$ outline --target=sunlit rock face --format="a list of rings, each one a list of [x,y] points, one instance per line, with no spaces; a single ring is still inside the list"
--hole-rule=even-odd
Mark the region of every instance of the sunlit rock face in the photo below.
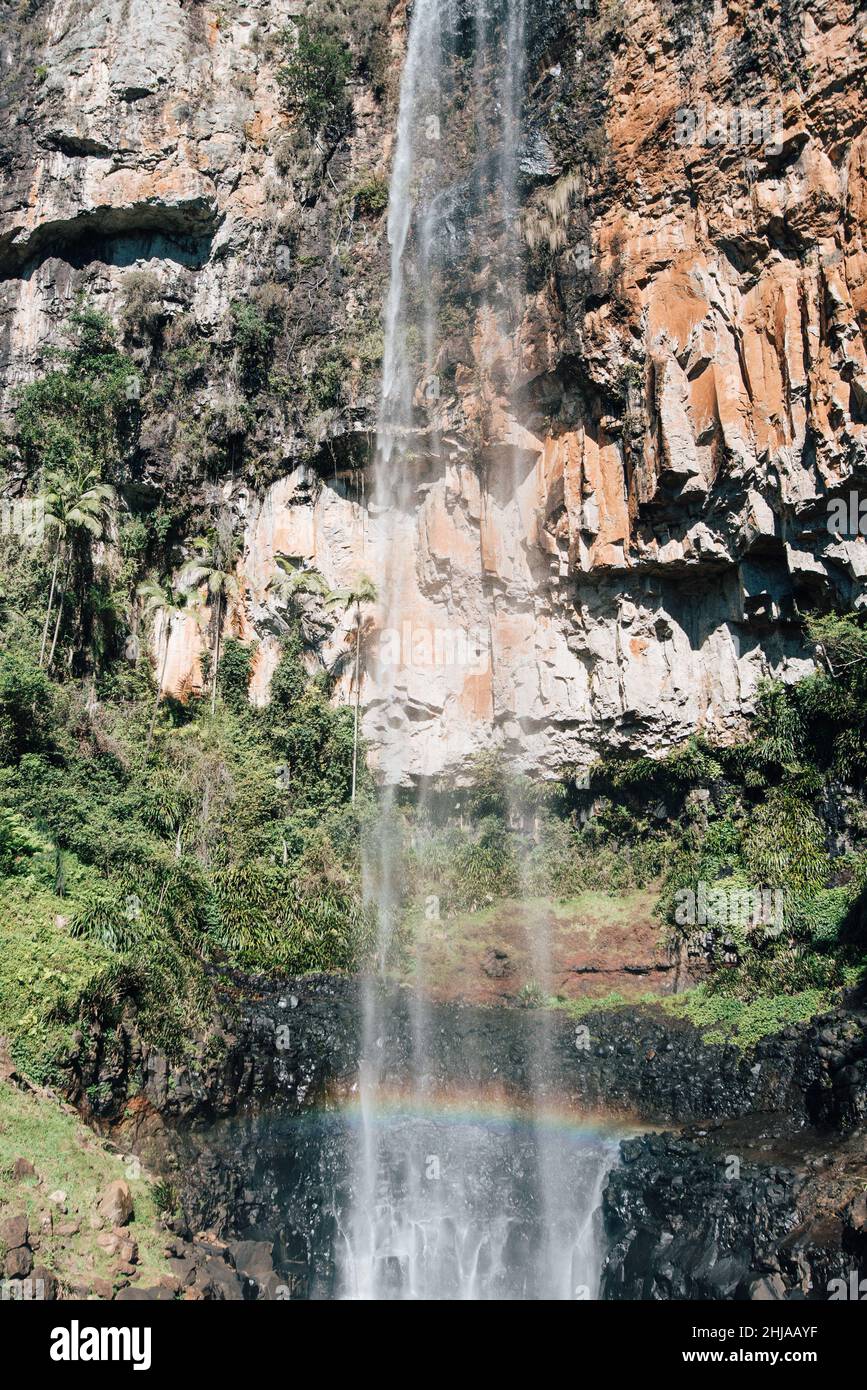
[[[231,300],[268,281],[284,286],[290,404],[274,397],[235,469],[216,481],[187,458],[170,418],[146,429],[138,485],[206,510],[216,495],[233,510],[243,542],[240,600],[226,616],[226,631],[258,643],[251,697],[264,702],[287,620],[273,584],[280,552],[313,562],[334,588],[350,584],[392,555],[391,597],[364,611],[363,728],[383,776],[398,781],[457,774],[479,748],[498,745],[522,768],[550,777],[611,747],[658,752],[697,730],[734,738],[766,674],[792,681],[811,667],[796,619],[806,606],[861,602],[867,559],[857,525],[828,529],[828,499],[866,493],[867,135],[863,128],[866,21],[840,0],[801,6],[602,4],[583,11],[557,0],[527,6],[512,226],[493,210],[464,83],[490,84],[499,6],[460,3],[443,62],[457,84],[444,104],[434,210],[417,187],[408,244],[417,250],[424,213],[440,310],[433,332],[413,356],[407,468],[390,507],[377,504],[373,482],[379,379],[349,374],[339,403],[306,415],[290,403],[313,371],[323,342],[348,343],[348,361],[379,318],[389,282],[385,219],[357,217],[346,240],[346,195],[373,171],[387,176],[395,150],[396,102],[355,81],[353,129],[325,162],[305,161],[283,145],[292,123],[280,109],[272,38],[299,6],[181,7],[163,0],[121,8],[108,1],[98,13],[66,2],[43,6],[39,28],[16,19],[0,42],[26,120],[8,124],[0,224],[0,343],[7,387],[38,372],[77,290],[116,310],[131,266],[157,274],[168,302],[218,339]],[[172,629],[166,683],[177,694],[198,687],[208,625]],[[311,629],[327,663],[345,651],[352,617],[330,618],[309,604]],[[400,3],[390,10],[392,78],[405,63],[406,16]],[[226,394],[216,377],[191,387],[193,415]],[[519,272],[504,250],[513,234],[522,242]],[[355,698],[350,661],[335,696]]]

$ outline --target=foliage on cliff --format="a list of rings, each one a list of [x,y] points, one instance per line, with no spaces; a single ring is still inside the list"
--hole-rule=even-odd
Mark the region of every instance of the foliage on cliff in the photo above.
[[[7,1032],[33,1076],[55,1077],[73,1028],[97,1006],[109,1012],[127,994],[137,997],[146,1033],[176,1052],[209,1003],[207,964],[290,971],[351,968],[370,932],[359,894],[359,811],[351,805],[353,712],[332,706],[328,673],[310,676],[298,633],[290,621],[267,710],[255,709],[246,697],[253,651],[233,638],[211,644],[217,670],[209,692],[184,702],[159,698],[144,639],[140,598],[165,618],[187,605],[218,632],[217,599],[231,594],[237,543],[226,511],[197,537],[163,524],[135,481],[137,375],[110,322],[82,306],[70,321],[73,343],[53,371],[19,393],[14,442],[27,471],[31,499],[45,501],[44,532],[0,537],[0,887],[6,955],[0,978],[0,1034]],[[170,578],[190,552],[195,572],[186,596],[176,591]]]
[[[867,886],[867,814],[862,795],[867,767],[867,626],[854,614],[810,615],[805,626],[821,660],[816,673],[789,687],[767,682],[761,692],[749,740],[724,748],[699,739],[659,761],[610,762],[599,768],[593,785],[621,801],[625,817],[640,831],[648,806],[662,801],[666,816],[678,818],[681,827],[667,863],[659,912],[677,942],[699,942],[717,969],[710,982],[711,991],[745,997],[758,990],[787,993],[844,984],[858,978],[867,957],[865,893]]]

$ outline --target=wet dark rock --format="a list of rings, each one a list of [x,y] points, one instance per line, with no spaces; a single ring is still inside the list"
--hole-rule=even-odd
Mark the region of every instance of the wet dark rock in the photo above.
[[[724,1154],[706,1150],[670,1135],[640,1138],[623,1145],[624,1167],[612,1170],[603,1198],[604,1221],[612,1242],[603,1272],[603,1296],[609,1299],[743,1299],[773,1268],[775,1253],[794,1223],[797,1182],[794,1174],[765,1172],[746,1164],[735,1170]]]
[[[867,1115],[867,1015],[856,1001],[763,1040],[749,1052],[705,1043],[694,1026],[658,1008],[622,1008],[574,1019],[565,1012],[436,1002],[429,1006],[426,1085],[445,1089],[457,1078],[470,1089],[496,1083],[518,1096],[531,1092],[541,1040],[548,1060],[542,1089],[576,1107],[692,1128],[687,1135],[649,1135],[625,1142],[605,1193],[604,1216],[611,1243],[603,1284],[606,1298],[774,1298],[782,1281],[785,1297],[818,1298],[863,1246],[865,1213],[843,1190],[828,1222],[820,1199],[803,1199],[805,1180],[824,1191],[832,1182],[840,1137],[856,1133]],[[283,1228],[275,1245],[275,1160],[260,1152],[272,1116],[275,1140],[282,1125],[335,1091],[347,1093],[357,1081],[360,1047],[360,981],[321,974],[277,983],[236,978],[226,984],[214,1030],[193,1063],[179,1069],[139,1040],[133,1009],[127,1013],[122,1039],[89,1037],[89,1052],[70,1063],[70,1094],[112,1093],[103,1118],[119,1118],[128,1090],[142,1094],[124,1125],[124,1142],[169,1176],[184,1204],[185,1217],[165,1225],[177,1296],[227,1300],[305,1297],[310,1244],[325,1247],[333,1237],[328,1210],[301,1189],[292,1198],[303,1218],[297,1231]],[[724,1177],[725,1126],[776,1116],[792,1136],[821,1129],[827,1138],[797,1165],[774,1162],[773,1145],[756,1139],[736,1181]],[[400,1088],[414,1057],[416,1021],[411,991],[397,987],[382,1000],[382,1083]],[[211,1235],[190,1240],[189,1222],[233,1237],[227,1246]],[[509,968],[502,952],[491,952],[486,968]]]
[[[706,1045],[692,1024],[651,1008],[594,1013],[577,1024],[564,1012],[472,1006],[456,1002],[432,1005],[430,1078],[439,1084],[461,1075],[470,1085],[494,1077],[519,1092],[529,1089],[534,1040],[543,1029],[551,1032],[549,1088],[579,1104],[671,1122],[728,1118],[756,1111],[789,1111],[794,1122],[851,1131],[867,1119],[867,1013],[843,1008],[765,1039],[747,1055],[734,1046]],[[132,1121],[146,1132],[155,1112],[162,1124],[205,1123],[252,1105],[305,1106],[334,1084],[352,1084],[357,1075],[360,1046],[360,982],[348,977],[320,975],[282,982],[242,981],[246,998],[226,997],[224,1022],[194,1064],[173,1068],[162,1053],[141,1045],[132,1012],[127,1019],[123,1060],[118,1061],[114,1038],[92,1041],[90,1054],[70,1059],[69,1095],[81,1103],[88,1093],[112,1094],[100,1113],[105,1120],[119,1119],[131,1091],[143,1097]],[[400,1083],[405,1078],[414,1048],[411,991],[397,988],[385,1000],[384,1079]]]
[[[172,1290],[163,1286],[144,1287],[131,1285],[120,1290],[115,1297],[115,1301],[121,1302],[142,1301],[173,1301],[175,1296]]]
[[[276,1297],[282,1281],[274,1267],[273,1256],[274,1245],[272,1241],[246,1240],[231,1242],[229,1248],[230,1257],[238,1275],[243,1281],[243,1292],[246,1299],[271,1299]]]
[[[196,1268],[193,1260],[172,1257],[167,1260],[169,1271],[178,1281],[180,1286],[184,1286],[193,1282],[196,1274]]]
[[[862,1192],[852,1203],[846,1213],[846,1224],[851,1231],[859,1235],[867,1235],[867,1193]]]
[[[644,1136],[621,1144],[621,1164],[611,1171],[603,1197],[603,1217],[610,1244],[602,1275],[602,1296],[611,1300],[658,1299],[827,1299],[834,1280],[844,1279],[867,1261],[867,1237],[859,1223],[858,1199],[843,1207],[839,1195],[858,1178],[848,1163],[864,1150],[859,1136],[854,1136],[835,1173],[812,1176],[817,1166],[803,1160],[803,1135],[784,1138],[793,1166],[753,1160],[752,1154],[780,1146],[780,1132],[771,1144],[749,1141],[750,1159],[737,1157],[749,1135],[743,1127],[724,1142],[718,1133],[696,1143],[671,1134]]]
[[[224,1260],[217,1256],[210,1256],[197,1268],[195,1281],[196,1286],[206,1297],[218,1301],[240,1301],[244,1298],[242,1281],[235,1272]]]

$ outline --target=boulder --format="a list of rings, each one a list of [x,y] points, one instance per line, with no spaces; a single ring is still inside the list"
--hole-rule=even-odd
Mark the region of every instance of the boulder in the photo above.
[[[6,1256],[4,1268],[5,1278],[10,1279],[25,1279],[30,1273],[33,1266],[33,1260],[32,1253],[28,1246],[19,1246],[9,1251]]]
[[[0,1242],[8,1251],[18,1247],[27,1246],[29,1237],[29,1224],[26,1214],[8,1217],[0,1223]]]
[[[274,1268],[273,1261],[273,1243],[266,1241],[250,1241],[230,1242],[230,1254],[238,1274],[243,1280],[243,1290],[245,1298],[252,1300],[274,1298],[281,1281]]]
[[[110,1183],[103,1193],[98,1205],[98,1214],[113,1226],[125,1226],[132,1217],[134,1208],[132,1194],[127,1182],[120,1178]]]
[[[749,1299],[756,1301],[777,1301],[786,1299],[786,1286],[779,1274],[773,1274],[752,1282],[749,1289]]]
[[[863,1236],[867,1234],[867,1193],[862,1193],[854,1199],[847,1209],[846,1214],[846,1225],[853,1231]]]
[[[40,1301],[55,1301],[58,1294],[58,1282],[55,1273],[44,1265],[36,1265],[31,1272],[31,1283],[33,1290],[33,1298]]]
[[[241,1280],[226,1262],[217,1255],[205,1259],[196,1272],[196,1287],[200,1289],[204,1296],[219,1301],[243,1301],[243,1296]]]

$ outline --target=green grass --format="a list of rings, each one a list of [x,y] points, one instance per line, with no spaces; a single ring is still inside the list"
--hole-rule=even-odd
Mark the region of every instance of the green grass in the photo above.
[[[834,1007],[840,992],[833,990],[810,989],[791,995],[759,995],[748,1001],[709,992],[704,984],[693,989],[673,996],[644,995],[638,1000],[629,1000],[615,991],[602,998],[558,1001],[557,1005],[576,1019],[625,1007],[644,1009],[662,1010],[670,1016],[688,1021],[701,1033],[702,1041],[709,1045],[732,1044],[746,1051],[764,1037],[797,1023],[803,1022]]]
[[[627,1007],[631,1003],[634,1008],[634,1001],[630,1001],[617,991],[612,991],[608,995],[597,998],[590,998],[586,997],[564,1001],[556,1001],[556,1007],[560,1008],[569,1013],[574,1019],[580,1019],[592,1013],[599,1012],[607,1012],[617,1008]]]
[[[32,1240],[40,1239],[33,1261],[52,1269],[64,1283],[89,1282],[93,1277],[111,1278],[111,1257],[95,1242],[100,1232],[89,1225],[102,1194],[111,1181],[124,1177],[133,1195],[134,1215],[126,1229],[138,1245],[141,1286],[153,1285],[160,1274],[169,1272],[163,1252],[165,1237],[154,1226],[158,1214],[147,1172],[132,1178],[130,1165],[112,1153],[73,1115],[55,1101],[0,1084],[0,1218],[27,1212]],[[54,1224],[80,1221],[81,1229],[77,1235],[46,1234],[40,1230],[40,1212],[50,1208],[46,1197],[58,1189],[66,1193],[66,1215],[54,1211]],[[27,1157],[36,1169],[36,1176],[16,1181],[11,1174],[17,1157]]]
[[[444,920],[449,934],[458,937],[467,932],[474,935],[479,929],[495,923],[503,914],[516,913],[528,916],[544,915],[549,920],[588,934],[593,939],[607,926],[626,924],[636,915],[652,917],[657,893],[645,888],[618,893],[590,890],[567,898],[557,899],[540,895],[512,898],[502,897],[476,910],[458,910]],[[420,929],[425,919],[423,905],[416,904],[407,914],[408,924]]]
[[[809,989],[790,995],[760,994],[748,1001],[706,991],[706,986],[698,986],[693,990],[655,1002],[673,1016],[688,1019],[701,1032],[703,1041],[709,1044],[731,1043],[742,1049],[749,1049],[762,1038],[795,1023],[803,1022],[833,1007],[838,995],[835,990]]]
[[[95,942],[73,939],[61,921],[69,912],[69,902],[45,890],[33,888],[29,879],[5,879],[0,884],[0,936],[3,944],[0,953],[0,1035],[8,1038],[15,1063],[34,1083],[55,1084],[60,1078],[58,1063],[72,1051],[82,999],[101,997],[112,992],[118,975],[118,957]]]

